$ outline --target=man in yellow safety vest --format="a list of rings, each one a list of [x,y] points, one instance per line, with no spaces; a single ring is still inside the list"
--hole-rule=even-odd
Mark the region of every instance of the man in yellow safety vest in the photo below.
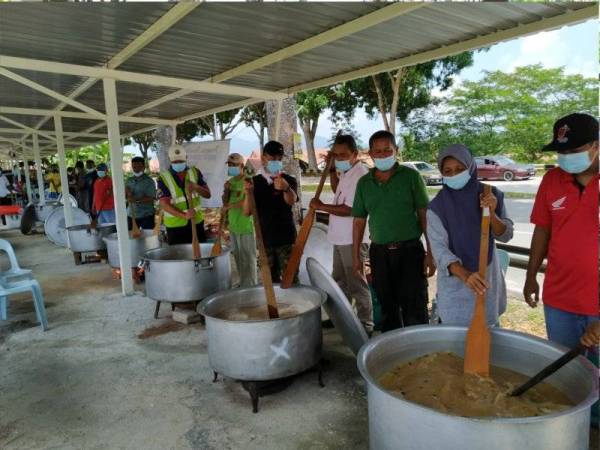
[[[158,194],[160,205],[164,212],[164,223],[167,233],[167,238],[169,245],[192,243],[191,219],[195,217],[198,238],[199,242],[206,242],[206,236],[204,226],[204,215],[201,208],[201,198],[211,198],[210,190],[200,171],[194,167],[188,167],[186,150],[181,145],[174,145],[169,150],[168,154],[171,165],[167,171],[161,172],[158,182]],[[191,192],[191,199],[187,198],[186,185]]]

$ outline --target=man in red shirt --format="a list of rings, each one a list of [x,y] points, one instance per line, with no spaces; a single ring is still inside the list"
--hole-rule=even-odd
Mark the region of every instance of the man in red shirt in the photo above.
[[[548,338],[571,349],[576,346],[590,324],[599,320],[598,238],[599,234],[598,211],[599,185],[598,133],[599,129],[597,119],[587,114],[572,114],[558,120],[554,126],[554,140],[544,147],[544,151],[557,151],[559,167],[548,172],[544,177],[537,193],[531,219],[535,227],[532,240],[524,294],[526,302],[534,308],[539,300],[539,286],[535,277],[544,259],[548,259],[543,292],[544,311]]]
[[[98,223],[116,223],[112,187],[112,180],[108,173],[107,164],[102,163],[97,166],[97,172],[98,178],[93,186],[93,213],[98,214]]]

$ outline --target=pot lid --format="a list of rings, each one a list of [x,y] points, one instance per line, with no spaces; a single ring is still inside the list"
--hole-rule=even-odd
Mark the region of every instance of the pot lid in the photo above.
[[[301,284],[310,285],[310,280],[306,268],[306,262],[309,257],[316,259],[331,274],[333,270],[333,245],[328,241],[327,237],[328,227],[322,223],[315,222],[310,230],[309,237],[307,241],[299,267],[299,280]]]
[[[63,207],[55,207],[48,215],[44,224],[44,229],[48,239],[56,245],[64,247],[68,246],[65,222]],[[90,216],[82,210],[78,208],[73,208],[72,211],[73,221],[73,225],[84,225],[90,223]]]
[[[312,285],[319,288],[328,294],[328,298],[323,306],[338,332],[339,332],[345,342],[356,355],[361,347],[368,341],[368,337],[362,325],[355,314],[348,299],[330,274],[316,259],[309,257],[306,262],[306,266]]]

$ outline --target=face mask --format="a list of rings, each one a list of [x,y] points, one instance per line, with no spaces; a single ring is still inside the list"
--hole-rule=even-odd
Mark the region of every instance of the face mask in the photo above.
[[[463,188],[467,184],[470,179],[470,175],[468,170],[466,170],[454,176],[443,177],[443,183],[453,190],[459,190]]]
[[[387,171],[391,169],[394,165],[396,161],[396,159],[395,155],[391,155],[391,156],[384,158],[374,158],[374,164],[377,169],[381,171]]]
[[[106,175],[106,171],[97,171],[98,176],[101,178],[105,176]]]
[[[88,173],[91,173],[95,171],[95,169],[93,168],[89,169],[86,169],[87,174]]]
[[[589,156],[589,152],[587,150],[582,152],[570,154],[558,154],[558,163],[561,168],[565,171],[572,174],[577,174],[581,173],[585,171],[591,166],[592,162]]]
[[[135,172],[135,170],[133,173],[135,177],[139,177],[143,175],[144,173],[143,171],[139,172]]]
[[[283,165],[282,161],[271,160],[267,162],[267,168],[268,172],[274,175],[279,174],[283,169]]]
[[[228,167],[228,176],[233,177],[240,175],[241,171],[239,167],[235,166],[237,167]]]
[[[180,163],[172,163],[171,165],[174,171],[178,172],[178,173],[183,171],[186,169],[187,165],[187,163],[186,162],[182,162]]]
[[[336,159],[335,164],[335,166],[337,170],[343,173],[351,169],[352,166],[349,160],[342,161],[337,161]]]

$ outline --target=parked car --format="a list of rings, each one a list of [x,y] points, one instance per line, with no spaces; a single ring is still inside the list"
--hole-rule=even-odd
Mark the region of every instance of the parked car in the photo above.
[[[525,180],[535,176],[536,171],[533,164],[520,164],[505,156],[483,156],[474,158],[476,159],[478,178],[484,180],[502,180],[506,181],[521,180]]]
[[[420,161],[410,161],[408,162],[402,162],[401,164],[407,167],[414,169],[420,173],[426,185],[442,185],[442,175],[435,167],[428,163]]]

